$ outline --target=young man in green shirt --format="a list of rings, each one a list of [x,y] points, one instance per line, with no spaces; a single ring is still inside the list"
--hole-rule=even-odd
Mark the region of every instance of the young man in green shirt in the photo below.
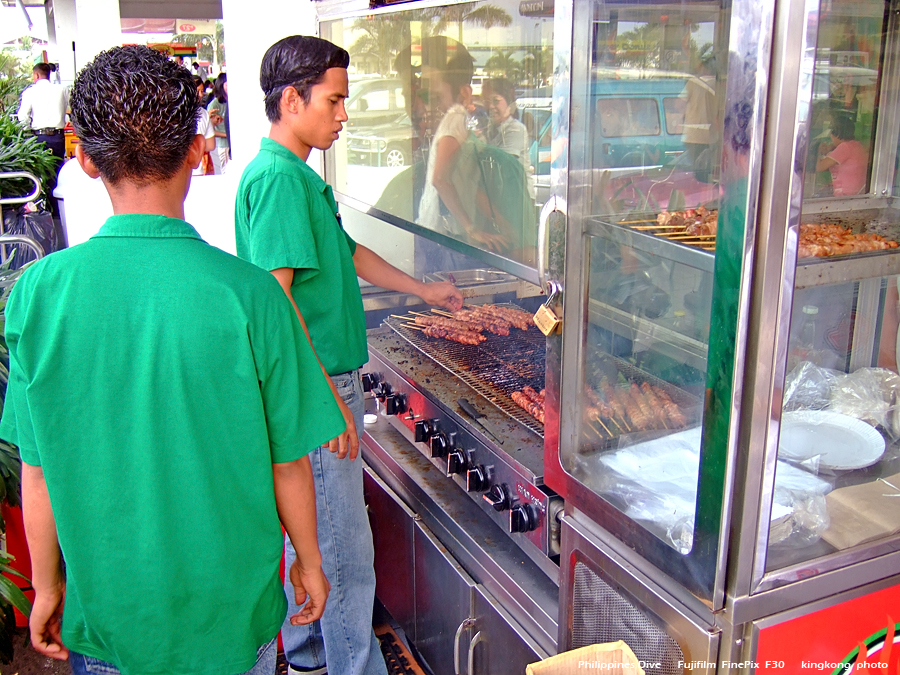
[[[35,601],[30,620],[32,643],[43,654],[69,660],[74,674],[93,672],[145,675],[274,675],[276,638],[288,608],[279,576],[283,525],[299,554],[289,572],[294,600],[305,605],[289,622],[303,625],[320,618],[329,589],[317,545],[310,449],[341,433],[345,426],[327,383],[292,308],[272,275],[206,244],[183,218],[183,201],[203,152],[203,137],[196,135],[197,101],[190,73],[147,47],[123,47],[99,54],[77,77],[71,97],[72,118],[81,141],[76,157],[88,175],[103,178],[115,213],[88,242],[43,258],[26,271],[13,289],[5,314],[11,373],[0,435],[19,446],[23,460],[22,488],[26,532],[32,560]]]
[[[343,446],[316,450],[311,456],[315,481],[320,544],[325,572],[333,587],[322,621],[303,627],[286,624],[281,631],[290,673],[325,673],[344,675],[381,675],[387,671],[371,625],[375,586],[372,540],[363,498],[361,462],[355,462],[363,408],[359,369],[367,360],[365,321],[357,276],[380,287],[416,295],[426,302],[454,310],[463,304],[459,291],[449,283],[425,284],[396,269],[366,247],[359,245],[343,230],[331,188],[305,163],[313,147],[325,151],[336,140],[347,117],[343,102],[348,97],[347,52],[327,41],[307,36],[291,36],[276,43],[265,53],[260,70],[267,116],[272,124],[269,137],[262,140],[260,152],[244,171],[236,199],[235,224],[238,255],[270,271],[291,299],[325,371],[332,379],[349,427]],[[294,556],[289,540],[286,544],[286,561]]]

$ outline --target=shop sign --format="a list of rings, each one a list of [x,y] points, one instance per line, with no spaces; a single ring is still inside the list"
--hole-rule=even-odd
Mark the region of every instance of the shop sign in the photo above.
[[[818,673],[825,675],[900,675],[900,606],[900,585],[898,585],[804,615],[760,630],[754,671],[760,674],[800,675]]]

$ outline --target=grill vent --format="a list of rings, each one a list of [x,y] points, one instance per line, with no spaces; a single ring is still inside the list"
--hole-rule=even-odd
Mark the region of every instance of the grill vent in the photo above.
[[[583,563],[577,562],[575,566],[572,649],[594,644],[622,640],[628,644],[641,662],[655,665],[646,672],[662,675],[683,675],[684,654],[678,644],[657,625],[647,612],[637,609],[631,600],[610,586]]]

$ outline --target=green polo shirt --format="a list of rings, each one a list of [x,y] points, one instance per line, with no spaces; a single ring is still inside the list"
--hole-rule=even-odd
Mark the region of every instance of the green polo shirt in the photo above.
[[[259,152],[244,171],[237,192],[235,211],[236,246],[238,256],[270,271],[281,268],[292,268],[294,272],[291,294],[307,325],[313,345],[327,373],[334,375],[358,368],[368,360],[363,305],[353,260],[356,244],[342,228],[331,188],[302,159],[272,139],[263,138]]]
[[[67,567],[67,590],[61,639],[72,650],[116,664],[124,674],[238,674],[254,666],[257,648],[276,636],[287,611],[279,570],[283,542],[273,488],[272,463],[293,461],[346,428],[292,307],[272,275],[206,244],[188,223],[160,216],[113,216],[89,242],[45,257],[25,272],[14,287],[6,311],[6,333],[10,354],[10,375],[0,437],[19,445],[24,462],[42,466]]]

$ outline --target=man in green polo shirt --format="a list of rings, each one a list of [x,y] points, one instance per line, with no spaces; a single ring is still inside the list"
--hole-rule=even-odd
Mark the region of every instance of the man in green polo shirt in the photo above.
[[[277,634],[287,611],[279,571],[283,525],[299,554],[290,571],[295,602],[306,606],[289,620],[302,625],[320,618],[329,589],[317,548],[313,483],[307,452],[346,428],[332,394],[292,308],[272,275],[206,244],[183,218],[183,200],[203,153],[203,137],[196,135],[196,98],[191,74],[147,47],[121,47],[99,54],[77,77],[71,97],[72,118],[81,141],[76,157],[88,175],[104,179],[115,213],[88,242],[46,257],[27,270],[14,287],[7,308],[6,334],[10,355],[10,376],[0,436],[18,445],[24,462],[22,484],[26,532],[32,560],[35,601],[29,624],[35,648],[59,660],[68,657],[74,674],[95,672],[143,675],[274,675]]]
[[[459,291],[449,283],[425,284],[396,269],[366,247],[356,244],[342,228],[331,188],[305,163],[313,147],[324,151],[335,141],[347,116],[343,103],[348,94],[349,53],[329,42],[314,37],[292,36],[275,43],[264,55],[259,76],[271,132],[241,178],[236,199],[235,222],[238,255],[272,272],[292,301],[326,373],[331,377],[348,425],[347,437],[327,450],[318,449],[311,456],[316,488],[320,547],[325,571],[333,590],[321,622],[307,626],[284,625],[282,635],[290,673],[329,673],[344,675],[380,675],[386,673],[385,664],[371,626],[375,584],[372,539],[363,499],[361,462],[355,462],[363,408],[359,369],[367,360],[365,321],[357,276],[380,287],[416,295],[428,303],[455,310],[463,304]],[[295,554],[286,541],[286,561]]]

